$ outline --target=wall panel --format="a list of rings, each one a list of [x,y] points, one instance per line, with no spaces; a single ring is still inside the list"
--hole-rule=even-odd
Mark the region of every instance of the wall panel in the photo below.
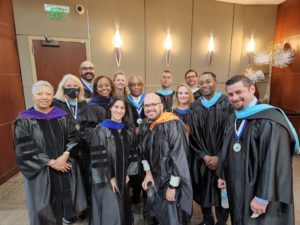
[[[21,62],[22,75],[24,79],[23,84],[26,91],[31,85],[33,71],[28,57],[30,50],[27,40],[32,36],[47,36],[84,39],[90,42],[90,54],[86,56],[94,62],[96,69],[96,74],[106,74],[111,76],[118,70],[122,70],[129,75],[136,72],[146,79],[146,91],[152,91],[160,88],[159,77],[163,69],[169,68],[173,73],[175,86],[183,81],[185,71],[191,67],[200,72],[211,70],[216,73],[223,89],[225,81],[232,75],[238,73],[243,73],[248,66],[245,48],[251,33],[254,33],[258,51],[266,46],[268,42],[273,41],[277,6],[263,6],[259,5],[251,6],[220,2],[212,0],[90,0],[65,0],[61,1],[55,0],[47,0],[49,4],[69,5],[72,12],[61,21],[49,20],[48,14],[43,11],[43,4],[47,1],[24,0],[13,0]],[[123,40],[121,65],[117,68],[112,43],[113,35],[118,26]],[[170,67],[166,66],[163,44],[168,30],[171,34],[173,45]],[[211,66],[208,64],[207,53],[207,46],[210,33],[214,33],[215,41],[215,52]],[[83,4],[87,9],[81,17],[74,12],[74,6],[79,3]],[[30,95],[26,95],[26,99],[30,99]],[[30,100],[27,105],[31,105]]]
[[[292,65],[286,68],[282,69],[277,68],[273,68],[273,76],[271,84],[271,103],[280,107],[284,109],[300,113],[300,98],[297,96],[300,96],[300,13],[299,15],[300,7],[300,1],[296,0],[288,0],[279,6],[276,27],[275,42],[288,42],[291,46],[296,52],[295,60]]]
[[[184,78],[184,74],[187,69],[189,69],[190,62],[192,18],[192,0],[187,0],[183,1],[179,0],[153,0],[149,1],[146,1],[146,77],[146,82],[148,87],[147,91],[153,91],[161,88],[160,86],[159,79],[161,74],[164,69],[168,69],[172,71],[173,75],[173,81],[174,85],[182,82]],[[165,59],[164,44],[164,40],[168,32],[170,32],[172,43],[172,50],[171,61],[169,67],[167,65]]]
[[[18,171],[16,163],[15,154],[13,146],[13,121],[20,111],[24,109],[24,101],[19,62],[17,51],[17,47],[14,23],[13,18],[12,1],[0,1],[0,77],[0,97],[1,101],[0,114],[0,141],[1,145],[0,152],[0,184],[4,182]]]
[[[90,28],[91,58],[96,66],[96,71],[97,75],[104,74],[111,76],[118,70],[122,70],[127,74],[137,73],[144,77],[145,73],[145,39],[144,16],[144,1],[140,0],[128,0],[124,1],[120,0],[92,0],[88,2]],[[113,46],[113,37],[116,30],[118,28],[123,42],[122,51],[122,55],[120,67],[118,67],[115,58]]]
[[[206,0],[202,0],[200,1],[195,1],[194,12],[193,40],[191,67],[195,69],[199,72],[209,71],[213,71],[217,76],[218,82],[223,82],[227,80],[228,76],[230,58],[232,31],[233,25],[234,4],[223,3],[214,1]],[[209,65],[208,58],[208,43],[211,32],[214,35],[215,49],[211,65]]]

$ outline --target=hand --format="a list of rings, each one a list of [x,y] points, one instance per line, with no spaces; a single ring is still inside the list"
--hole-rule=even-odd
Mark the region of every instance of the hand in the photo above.
[[[262,204],[258,202],[254,197],[250,204],[251,209],[253,213],[261,215],[262,214],[266,213],[266,211],[267,205]]]
[[[126,177],[126,183],[127,185],[130,179],[128,175]]]
[[[208,165],[208,168],[212,170],[216,170],[218,164],[218,160],[219,160],[217,156],[211,156],[209,161],[208,162],[207,167]]]
[[[166,191],[166,199],[169,201],[176,201],[175,198],[176,189],[175,188],[173,189],[168,187]]]
[[[221,188],[226,188],[226,181],[220,178],[218,180],[218,188],[223,189]]]
[[[146,174],[144,179],[142,183],[142,186],[145,191],[148,189],[148,183],[151,182],[153,186],[154,184],[154,180],[152,174],[150,170],[146,171]]]
[[[71,165],[67,163],[67,161],[69,157],[67,154],[63,154],[56,159],[56,163],[54,164],[52,168],[53,168],[57,170],[63,172],[69,172],[67,171],[71,170],[72,165],[71,167]]]
[[[52,159],[48,162],[48,166],[50,166],[50,167],[56,163],[56,160]]]
[[[211,156],[207,155],[206,154],[203,158],[205,164],[206,164],[207,166],[210,161]]]
[[[110,179],[110,181],[112,188],[113,192],[119,191],[118,190],[115,177],[114,177]]]

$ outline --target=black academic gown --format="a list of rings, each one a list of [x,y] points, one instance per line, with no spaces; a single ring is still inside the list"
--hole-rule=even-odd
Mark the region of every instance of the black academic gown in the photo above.
[[[144,119],[145,117],[144,110],[143,108],[140,115],[139,115],[136,108],[135,107],[128,99],[127,101],[128,107],[128,111],[129,119],[132,124],[134,124],[135,127],[137,127],[140,125],[137,122],[137,121],[139,118]]]
[[[91,155],[91,169],[92,191],[92,201],[90,225],[116,225],[131,224],[133,223],[133,219],[130,208],[130,203],[128,197],[128,192],[125,180],[127,175],[136,175],[138,168],[138,158],[135,146],[133,133],[125,129],[120,133],[116,130],[111,130],[100,125],[93,129],[89,128],[82,133],[84,139],[90,147]],[[111,188],[110,183],[110,179],[115,177],[117,182],[118,191],[114,193]]]
[[[171,112],[178,116],[181,121],[185,124],[187,124],[188,118],[188,113],[184,114],[182,114],[174,110]]]
[[[194,100],[198,100],[202,95],[200,90],[198,90],[193,93]]]
[[[126,175],[134,175],[138,174],[138,157],[136,145],[136,139],[134,135],[130,130],[125,128],[120,131],[114,129],[110,129],[115,141],[116,147],[116,153],[115,157],[117,163],[115,164],[113,169],[115,178],[116,178],[117,184],[121,197],[124,216],[125,223],[124,224],[128,225],[132,225],[134,221],[129,198],[129,194],[128,187],[126,183]]]
[[[227,119],[233,111],[229,101],[226,95],[222,95],[215,104],[208,109],[203,106],[200,99],[192,103],[188,120],[188,124],[191,130],[190,139],[190,145],[191,151],[195,152],[195,159],[193,163],[193,178],[195,182],[194,187],[194,200],[203,207],[220,206],[220,190],[217,186],[217,177],[214,170],[210,170],[205,164],[203,158],[205,155],[216,156],[220,158],[223,141],[223,137]]]
[[[188,148],[188,138],[182,123],[178,120],[171,120],[155,126],[152,131],[143,128],[143,142],[141,147],[142,149],[142,158],[148,161],[150,165],[152,174],[155,181],[155,185],[158,189],[159,199],[160,202],[156,208],[160,215],[157,219],[162,225],[172,225],[185,224],[182,220],[182,213],[186,213],[187,215],[191,215],[192,209],[192,198],[193,194],[186,151]],[[176,191],[177,195],[175,203],[168,202],[165,198],[165,192],[168,187],[170,181],[171,175],[180,177],[180,184]]]
[[[158,92],[155,92],[160,98],[163,105],[163,108],[164,112],[172,112],[172,110],[173,96],[175,92],[173,90],[173,93],[169,95],[163,95]]]
[[[233,145],[236,141],[235,132],[233,126],[234,122],[234,118],[231,119],[226,131],[226,134],[222,151],[222,158],[224,159],[222,163],[229,196],[229,202],[231,210],[231,219],[233,225],[295,225],[294,216],[293,193],[292,182],[293,184],[292,165],[293,138],[289,128],[282,114],[275,109],[269,109],[246,118],[248,122],[245,130],[242,136],[241,143],[242,148],[240,152],[233,151]],[[250,206],[251,201],[256,196],[270,201],[264,214],[255,219],[250,219],[252,212]]]
[[[81,82],[84,88],[84,97],[87,98],[91,98],[93,94],[93,92],[87,87],[85,83],[81,80]]]
[[[85,127],[94,127],[106,118],[106,111],[103,107],[92,104],[89,104],[84,101],[78,103],[78,112],[77,121],[73,116],[71,111],[68,107],[66,103],[57,99],[53,99],[53,105],[58,107],[64,110],[69,116],[70,120],[70,124],[74,126],[80,125],[81,129]],[[76,147],[77,151],[77,157],[85,185],[86,193],[89,199],[90,196],[90,187],[91,189],[89,172],[90,164],[90,153],[88,147],[83,141],[79,141]]]
[[[72,166],[71,172],[65,173],[59,172],[49,167],[48,163],[51,159],[55,159],[65,151],[69,151],[75,147],[76,143],[74,139],[70,138],[69,131],[68,121],[65,117],[48,120],[38,120],[19,117],[15,123],[15,146],[17,158],[17,162],[19,166],[23,176],[27,206],[29,213],[30,225],[62,225],[62,216],[69,219],[74,217],[87,208],[85,193],[80,173],[79,167],[74,159],[70,157],[69,162]]]

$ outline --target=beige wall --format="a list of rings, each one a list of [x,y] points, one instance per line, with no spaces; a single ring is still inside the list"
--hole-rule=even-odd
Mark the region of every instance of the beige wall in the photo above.
[[[268,43],[273,40],[277,10],[277,6],[249,6],[218,2],[211,0],[129,0],[69,0],[59,1],[13,0],[17,37],[24,88],[29,90],[32,80],[32,71],[29,58],[30,52],[28,41],[29,36],[47,36],[59,38],[70,38],[87,41],[91,44],[87,55],[95,64],[97,74],[106,74],[112,76],[116,70],[122,70],[128,74],[139,73],[146,80],[146,91],[152,91],[159,88],[159,76],[162,70],[167,68],[163,46],[164,39],[167,33],[170,32],[173,44],[171,63],[168,68],[173,72],[175,85],[183,81],[184,72],[191,67],[200,72],[211,70],[217,74],[221,89],[224,90],[224,83],[230,75],[241,73],[248,67],[247,61],[246,46],[252,33],[254,35],[257,52],[263,50]],[[43,3],[67,5],[71,7],[71,13],[67,15],[64,20],[60,21],[49,20],[48,15],[43,9]],[[121,66],[117,68],[112,45],[112,39],[116,28],[119,28],[123,41]],[[211,66],[208,62],[207,49],[208,39],[212,32],[215,40],[215,51]],[[75,14],[74,6],[79,3],[87,8],[85,15]],[[31,101],[27,100],[27,107]]]

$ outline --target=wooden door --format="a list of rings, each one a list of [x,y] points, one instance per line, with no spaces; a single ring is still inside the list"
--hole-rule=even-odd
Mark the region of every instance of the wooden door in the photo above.
[[[56,41],[33,40],[33,47],[35,64],[36,70],[37,80],[45,80],[50,82],[54,87],[56,91],[58,84],[63,76],[68,73],[79,76],[79,71],[80,63],[86,59],[86,47],[85,43],[78,42]]]

